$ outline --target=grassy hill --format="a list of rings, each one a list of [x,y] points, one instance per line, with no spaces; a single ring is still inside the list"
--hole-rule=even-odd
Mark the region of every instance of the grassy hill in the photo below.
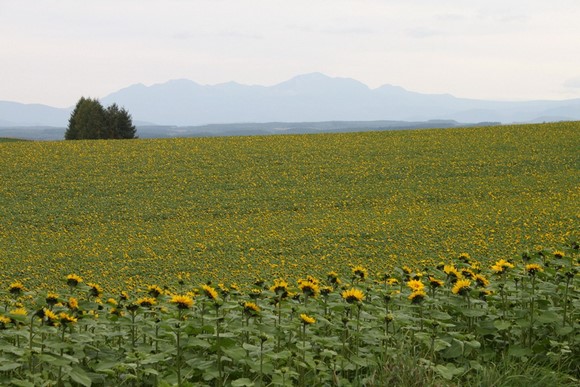
[[[2,284],[19,277],[44,288],[71,271],[121,288],[144,283],[170,283],[181,272],[197,281],[240,282],[249,278],[298,275],[324,272],[331,264],[335,270],[349,270],[349,265],[364,264],[374,272],[389,271],[394,265],[426,265],[448,260],[464,251],[482,260],[506,258],[537,245],[554,246],[578,237],[580,122],[552,124],[433,130],[312,135],[120,141],[22,142],[0,143],[0,260],[5,268],[0,275]]]

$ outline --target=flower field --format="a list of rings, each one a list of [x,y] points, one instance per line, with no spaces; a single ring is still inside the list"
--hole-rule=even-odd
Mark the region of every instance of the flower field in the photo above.
[[[57,385],[229,385],[233,386],[290,385],[456,385],[577,385],[580,365],[580,294],[578,290],[578,248],[576,244],[563,251],[524,253],[518,261],[500,259],[489,267],[463,253],[445,265],[424,268],[420,273],[404,266],[376,278],[369,277],[366,267],[355,266],[344,280],[335,272],[329,272],[323,280],[309,275],[293,283],[281,278],[253,282],[251,291],[243,292],[236,286],[202,284],[195,287],[181,280],[165,291],[155,284],[135,292],[106,293],[97,283],[84,283],[82,277],[72,273],[62,280],[57,292],[29,292],[21,282],[14,282],[1,293],[6,304],[0,315],[0,383],[22,386],[35,386],[48,382]],[[514,375],[489,365],[523,362],[538,373]],[[406,363],[413,371],[399,370]]]
[[[0,142],[0,302],[0,383],[19,385],[239,385],[424,385],[426,380],[435,385],[490,384],[502,375],[536,376],[528,371],[538,370],[548,385],[575,385],[579,379],[578,327],[579,323],[578,260],[580,184],[580,122],[455,129],[284,136],[115,141]],[[499,385],[529,385],[529,380],[510,379]],[[513,364],[534,364],[518,374]]]

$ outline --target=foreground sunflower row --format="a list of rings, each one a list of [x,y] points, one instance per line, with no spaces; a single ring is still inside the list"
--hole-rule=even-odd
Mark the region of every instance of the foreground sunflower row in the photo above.
[[[61,289],[46,293],[29,291],[22,282],[14,282],[0,294],[5,305],[0,314],[0,383],[4,385],[219,385],[245,386],[264,385],[384,385],[401,379],[396,365],[409,360],[428,380],[459,384],[480,381],[491,365],[507,360],[549,370],[560,385],[576,384],[579,378],[580,306],[577,243],[565,249],[525,253],[516,259],[500,260],[486,267],[465,254],[450,262],[426,268],[397,267],[392,273],[370,276],[365,267],[355,265],[350,273],[330,272],[324,280],[310,276],[289,282],[285,279],[257,280],[242,291],[239,286],[208,283],[195,287],[178,278],[173,286],[152,285],[138,293],[107,294],[99,285],[72,273],[65,278]]]

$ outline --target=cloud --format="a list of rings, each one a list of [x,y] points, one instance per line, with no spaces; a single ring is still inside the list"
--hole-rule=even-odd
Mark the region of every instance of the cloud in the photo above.
[[[580,77],[576,77],[566,80],[563,84],[563,86],[569,88],[575,88],[573,89],[579,88],[580,90]]]

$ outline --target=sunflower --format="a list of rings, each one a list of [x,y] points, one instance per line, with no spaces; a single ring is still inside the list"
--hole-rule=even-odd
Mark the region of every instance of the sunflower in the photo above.
[[[442,287],[444,284],[444,282],[431,276],[429,276],[429,281],[430,287],[434,289]]]
[[[64,312],[61,312],[58,317],[61,324],[65,325],[73,323],[75,323],[78,321],[76,317],[71,316]]]
[[[151,297],[144,297],[139,299],[134,303],[137,304],[139,306],[148,308],[156,304],[157,302],[155,298]]]
[[[327,297],[334,289],[332,287],[328,286],[324,286],[320,287],[320,293],[325,297]]]
[[[555,258],[560,259],[564,257],[565,255],[565,253],[561,251],[557,250],[558,251],[554,251],[553,254]]]
[[[10,324],[12,321],[12,319],[8,317],[2,316],[0,316],[0,327],[1,329],[5,329],[9,323]]]
[[[244,302],[243,307],[243,312],[250,316],[255,316],[259,313],[260,309],[260,307],[256,304],[252,302]]]
[[[173,295],[170,302],[174,304],[176,304],[178,309],[188,309],[192,308],[194,302],[192,298],[187,296],[181,295]]]
[[[163,292],[161,288],[159,286],[155,285],[151,285],[147,287],[149,288],[148,289],[147,293],[151,296],[157,298]]]
[[[206,284],[205,284],[201,286],[204,293],[209,299],[214,300],[214,301],[218,299],[218,294],[216,290],[212,287]]]
[[[300,280],[298,281],[300,289],[305,296],[316,297],[320,291],[318,284],[308,279],[306,280]]]
[[[350,288],[352,289],[344,290],[341,294],[342,298],[347,302],[350,303],[361,302],[364,298],[364,294],[361,290],[354,288]]]
[[[412,292],[408,297],[408,299],[414,304],[419,304],[425,299],[427,295],[425,291],[421,290],[419,290]]]
[[[315,323],[316,321],[313,317],[309,316],[306,314],[300,314],[300,318],[303,324],[306,325],[310,325]]]
[[[538,272],[543,272],[544,270],[540,265],[536,264],[527,264],[525,267],[526,272],[530,275],[533,276]]]
[[[472,289],[470,288],[471,284],[471,281],[466,279],[461,279],[456,282],[452,289],[452,293],[464,296],[463,295],[467,294],[468,291]]]
[[[419,291],[424,289],[424,284],[419,280],[415,280],[415,279],[407,282],[407,286],[413,291]]]
[[[48,309],[44,308],[42,313],[43,317],[47,320],[45,320],[49,326],[54,326],[58,325],[59,318],[55,313]]]
[[[8,289],[11,294],[17,295],[21,294],[24,290],[25,289],[23,284],[20,282],[18,281],[11,283]]]
[[[352,268],[352,270],[353,276],[361,280],[363,280],[368,277],[368,273],[367,269],[360,265],[358,265]]]
[[[48,305],[53,306],[58,302],[58,299],[59,295],[55,293],[51,292],[49,292],[46,297],[45,300]]]
[[[327,278],[329,283],[335,285],[339,284],[340,280],[339,282],[338,274],[336,272],[332,271],[327,274]]]
[[[103,291],[102,287],[99,285],[95,283],[90,283],[86,284],[89,286],[89,295],[93,297],[99,297],[102,295]]]
[[[67,274],[66,281],[68,286],[73,287],[77,286],[79,283],[83,282],[83,279],[79,276],[75,274],[69,274],[68,276]]]
[[[507,270],[508,269],[514,268],[514,265],[508,261],[507,261],[503,259],[498,260],[495,264],[491,266],[492,271],[497,274],[504,274]]]
[[[255,299],[259,298],[261,296],[262,292],[262,290],[261,289],[253,288],[255,289],[251,289],[249,294],[250,298]]]
[[[274,284],[270,289],[270,290],[283,298],[287,297],[288,295],[288,283],[282,279],[276,279],[274,280]]]
[[[445,274],[447,274],[449,280],[453,283],[455,283],[460,277],[461,279],[461,273],[452,265],[445,265],[443,270]]]
[[[462,254],[461,252],[458,258],[461,261],[468,264],[470,262],[471,258],[469,254],[464,252]]]
[[[70,297],[67,304],[68,308],[73,311],[78,309],[79,305],[78,306],[78,301],[76,298],[72,297]]]
[[[474,278],[477,287],[487,287],[489,284],[490,283],[488,279],[484,276],[480,274],[476,274]]]

